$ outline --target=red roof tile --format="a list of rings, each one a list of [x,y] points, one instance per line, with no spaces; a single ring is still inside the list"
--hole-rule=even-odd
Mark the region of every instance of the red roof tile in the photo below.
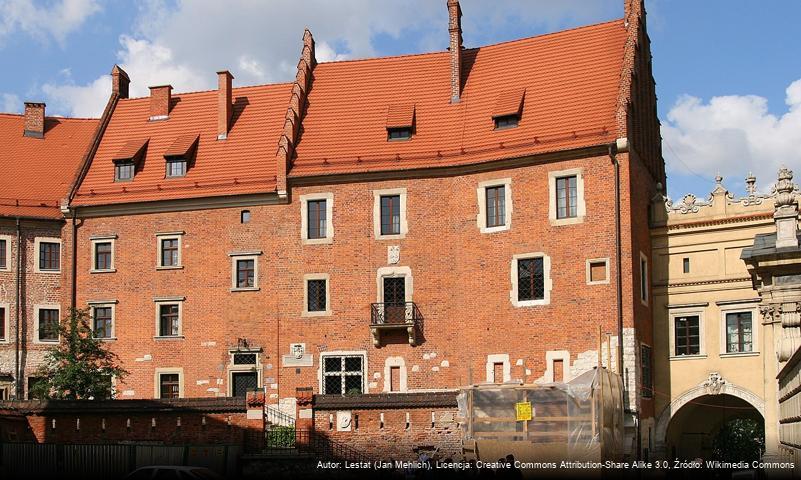
[[[117,105],[92,163],[74,198],[74,205],[94,205],[267,192],[275,191],[276,164],[275,160],[277,145],[290,96],[291,84],[277,84],[233,89],[234,106],[232,124],[227,140],[217,140],[217,91],[198,92],[172,95],[174,104],[168,120],[148,122],[150,98],[122,99]],[[149,138],[144,160],[133,181],[115,184],[112,157],[132,138]],[[165,178],[164,157],[180,139],[182,143],[199,134],[193,166],[183,178]]]
[[[499,94],[492,113],[493,118],[498,117],[512,115],[519,115],[523,104],[525,89],[514,89],[503,92]]]
[[[186,157],[190,152],[192,148],[196,145],[199,138],[199,134],[186,134],[178,137],[168,149],[164,153],[164,157]]]
[[[122,160],[131,160],[140,155],[147,144],[149,139],[146,138],[142,139],[135,139],[127,141],[117,153],[111,157],[115,161]]]
[[[450,57],[448,52],[317,64],[303,124],[303,132],[290,173],[290,177],[460,165],[599,144],[614,141],[617,123],[615,118],[626,32],[622,19],[610,22],[465,51],[463,57],[466,79],[460,103],[450,104]],[[388,142],[385,132],[387,105],[412,102],[415,106],[415,135],[409,142]],[[519,127],[495,131],[492,118],[499,94],[526,89],[525,103]]]
[[[60,201],[67,196],[69,187],[94,136],[98,121],[94,119],[73,119],[57,117],[46,117],[44,139],[23,136],[24,120],[23,115],[0,114],[0,208],[0,216],[56,219],[63,218],[59,208]]]
[[[400,128],[413,126],[415,111],[415,106],[412,104],[393,104],[389,106],[387,115],[386,128]]]

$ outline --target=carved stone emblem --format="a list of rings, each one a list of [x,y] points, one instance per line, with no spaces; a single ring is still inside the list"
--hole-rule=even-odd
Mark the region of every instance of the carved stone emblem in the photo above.
[[[302,359],[305,353],[305,345],[301,343],[295,343],[290,345],[290,351],[292,356],[299,360]]]
[[[707,394],[713,395],[717,395],[721,393],[726,384],[725,379],[717,372],[711,372],[707,380],[702,383],[702,387],[705,389]]]
[[[387,255],[387,263],[391,265],[394,264],[398,264],[400,260],[400,246],[388,246]]]

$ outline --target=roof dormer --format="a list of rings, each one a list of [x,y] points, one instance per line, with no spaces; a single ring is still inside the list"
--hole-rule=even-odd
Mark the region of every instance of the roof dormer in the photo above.
[[[410,140],[413,136],[415,117],[415,104],[391,104],[388,109],[386,125],[387,135],[388,141],[405,140]]]
[[[166,163],[166,178],[185,177],[191,165],[195,153],[199,138],[199,134],[195,133],[178,136],[165,153],[164,156]]]
[[[525,93],[525,89],[516,89],[503,92],[498,96],[492,115],[496,130],[517,127],[521,118]]]
[[[133,180],[138,165],[146,150],[150,138],[140,138],[136,139],[128,140],[123,146],[112,158],[115,168],[115,182],[129,181]]]

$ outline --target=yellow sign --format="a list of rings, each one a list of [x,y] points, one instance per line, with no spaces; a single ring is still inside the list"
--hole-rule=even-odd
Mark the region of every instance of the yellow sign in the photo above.
[[[530,421],[532,418],[532,414],[533,410],[530,402],[521,402],[515,404],[516,416],[516,421]]]

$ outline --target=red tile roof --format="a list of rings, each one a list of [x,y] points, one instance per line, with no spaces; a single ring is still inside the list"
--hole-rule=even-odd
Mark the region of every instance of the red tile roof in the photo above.
[[[492,114],[493,118],[502,116],[515,115],[519,115],[523,104],[525,89],[512,89],[499,94]]]
[[[168,120],[149,121],[150,98],[121,99],[116,107],[94,159],[73,200],[73,204],[79,206],[149,201],[195,197],[271,192],[275,191],[276,171],[275,159],[278,139],[282,130],[284,117],[291,91],[291,84],[277,84],[233,89],[233,122],[227,140],[217,140],[217,91],[176,94],[172,96],[173,106]],[[149,139],[141,166],[132,182],[114,183],[113,160],[130,139]],[[179,151],[199,134],[193,166],[183,178],[165,178],[165,154],[169,155],[176,144]]]
[[[147,144],[149,139],[147,138],[139,138],[127,141],[117,153],[112,156],[112,160],[131,160],[140,155]]]
[[[199,134],[193,133],[195,134],[188,134],[179,136],[173,143],[164,153],[164,157],[185,157],[190,154],[192,149],[196,144],[199,138]]]
[[[57,117],[46,117],[44,139],[23,136],[24,115],[0,114],[0,209],[0,217],[27,217],[53,219],[64,218],[59,209],[60,201],[68,195],[68,189],[93,138],[98,123],[97,119],[73,119]]]
[[[317,64],[303,124],[303,135],[297,147],[290,177],[460,165],[599,144],[614,140],[617,125],[616,112],[626,32],[622,19],[610,22],[468,50],[463,55],[465,83],[460,103],[450,104],[450,56],[448,52]],[[407,142],[388,142],[385,132],[387,105],[406,102],[415,104],[415,136]],[[495,131],[492,116],[499,96],[506,91],[527,91],[519,127]]]
[[[388,108],[386,128],[400,128],[413,126],[415,111],[415,106],[412,104],[391,104]]]

